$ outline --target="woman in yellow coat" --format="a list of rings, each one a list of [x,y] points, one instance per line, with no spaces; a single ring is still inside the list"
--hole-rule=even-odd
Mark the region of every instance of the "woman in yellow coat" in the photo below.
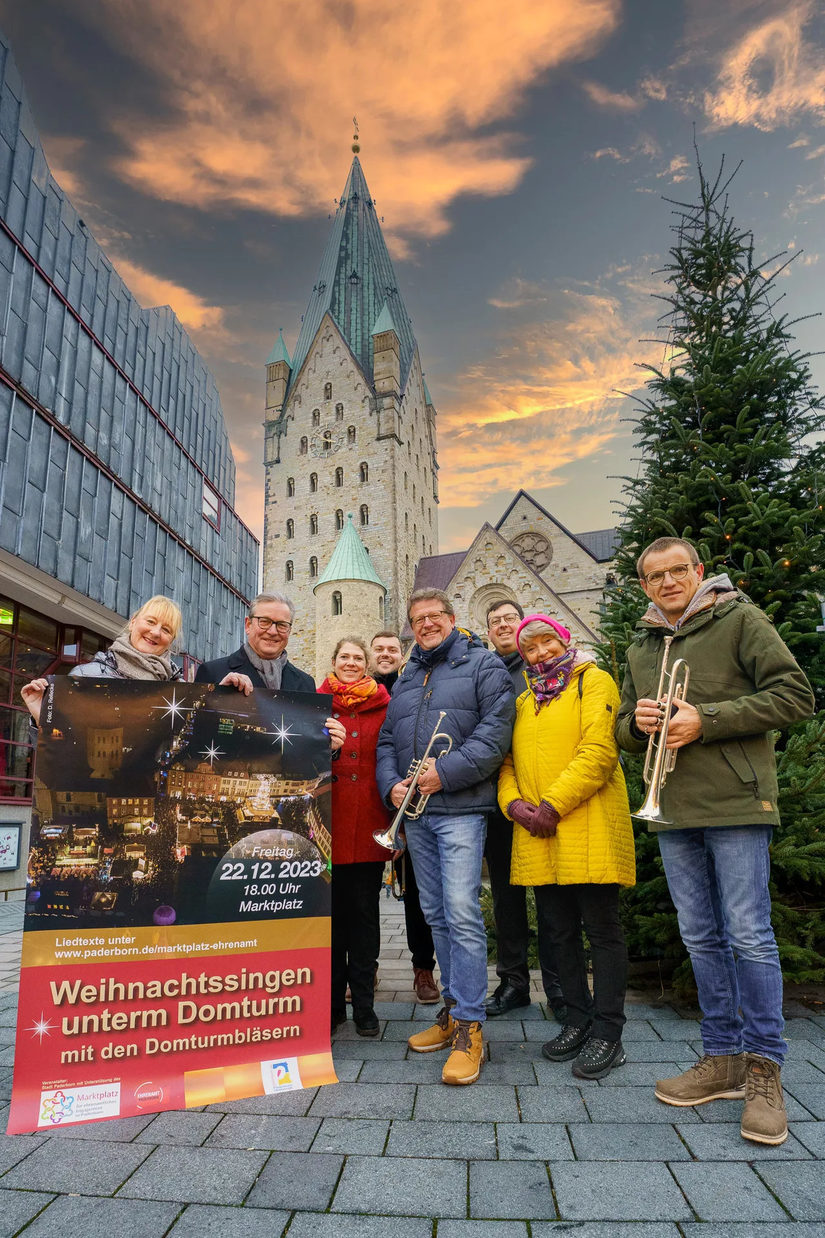
[[[498,797],[503,812],[514,821],[511,884],[535,887],[539,938],[546,937],[555,956],[568,1016],[560,1034],[542,1047],[543,1056],[556,1062],[574,1058],[573,1075],[596,1080],[626,1061],[621,1041],[627,970],[627,952],[619,914],[619,889],[635,883],[634,843],[626,789],[613,733],[620,697],[612,678],[595,666],[592,656],[570,646],[571,634],[562,624],[544,614],[525,617],[517,632],[518,649],[526,663],[527,690],[519,697],[511,750],[500,771]],[[590,943],[593,973],[593,998],[588,987],[582,928]]]

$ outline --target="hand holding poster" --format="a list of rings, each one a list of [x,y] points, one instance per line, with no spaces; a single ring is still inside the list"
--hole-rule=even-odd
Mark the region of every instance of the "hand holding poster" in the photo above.
[[[210,685],[157,685],[104,679],[60,678],[44,708],[40,734],[21,975],[15,1072],[8,1133],[18,1133],[93,1120],[195,1106],[336,1081],[329,1047],[330,751],[324,728],[328,697],[256,691],[250,696]]]

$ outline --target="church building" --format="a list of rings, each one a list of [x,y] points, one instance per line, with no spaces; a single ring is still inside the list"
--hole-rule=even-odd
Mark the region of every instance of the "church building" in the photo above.
[[[289,594],[297,608],[289,654],[299,666],[328,668],[333,646],[332,633],[361,632],[368,636],[381,627],[402,627],[404,601],[410,592],[419,558],[438,553],[436,412],[425,383],[415,337],[359,159],[356,154],[335,214],[334,221],[292,358],[280,334],[266,364],[264,590]],[[331,560],[342,533],[346,535],[339,562],[355,563],[353,536],[363,546],[367,567],[359,559],[356,580],[343,579]]]
[[[437,587],[447,592],[454,603],[458,624],[485,636],[487,610],[498,602],[517,601],[527,613],[549,613],[570,629],[575,644],[588,648],[596,644],[605,590],[615,583],[612,573],[612,557],[618,535],[613,528],[573,534],[528,493],[520,489],[495,526],[485,522],[468,549],[420,559],[413,587]]]
[[[518,600],[526,610],[549,611],[569,626],[576,640],[585,646],[595,644],[604,590],[609,584],[615,530],[573,534],[526,492],[519,491],[496,526],[485,524],[467,551],[438,554],[438,475],[435,410],[423,374],[416,341],[357,152],[335,214],[316,283],[313,287],[292,358],[280,333],[266,364],[264,590],[290,595],[297,608],[289,655],[319,679],[326,675],[335,643],[341,636],[358,633],[368,639],[380,628],[394,629],[409,639],[404,603],[414,587],[433,586],[445,589],[454,600],[458,623],[485,635],[487,608],[496,600]]]

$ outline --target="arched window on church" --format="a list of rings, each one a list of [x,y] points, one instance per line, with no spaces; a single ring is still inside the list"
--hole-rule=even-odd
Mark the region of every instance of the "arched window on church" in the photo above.
[[[369,467],[367,462],[361,462],[359,466],[359,479],[361,484],[366,484],[369,480]]]
[[[384,618],[384,597],[380,596],[378,600],[378,614],[379,622],[383,622]]]
[[[295,493],[295,482],[294,478],[290,477],[287,480],[287,497],[294,497]]]
[[[339,488],[343,486],[344,482],[344,473],[342,467],[338,467],[335,471],[335,486]]]
[[[404,488],[406,492],[408,489],[408,476],[406,470],[404,473]]]
[[[338,591],[334,591],[332,595],[332,616],[338,616],[342,615],[343,611],[342,594]]]
[[[315,473],[311,473],[309,480],[309,487],[310,493],[316,493],[318,489],[318,475]]]
[[[311,535],[316,535],[318,532],[318,515],[314,513],[310,515],[309,522],[309,530]]]
[[[362,504],[360,507],[360,523],[362,527],[369,525],[369,510],[367,504]]]
[[[332,382],[327,382],[324,386],[324,400],[332,400]]]
[[[322,447],[325,452],[331,450],[332,446],[332,432],[329,428],[323,431],[322,440]]]
[[[316,408],[312,410],[312,426],[317,428],[320,424],[320,409]]]
[[[294,580],[294,566],[292,560],[287,560],[285,566],[285,578],[288,582]]]
[[[294,522],[291,518],[286,521],[286,536],[288,540],[294,538]]]
[[[424,534],[422,534],[422,555],[426,554],[426,545],[425,538]]]
[[[356,428],[354,425],[350,425],[347,430],[347,441],[349,445],[354,445],[356,441]]]
[[[336,403],[335,412],[335,421],[343,421],[344,413],[344,408],[343,403]]]
[[[413,483],[412,490],[413,501],[415,504],[417,496],[416,487],[415,483]]]
[[[309,574],[311,578],[317,577],[318,573],[318,562],[316,557],[312,556],[309,561]]]
[[[299,455],[306,455],[308,451],[308,440],[306,436],[302,436],[300,440],[299,451]]]
[[[409,514],[406,510],[404,514],[405,524],[405,532],[409,532]]]
[[[339,531],[343,529],[344,525],[344,514],[342,509],[337,509],[335,514],[336,530]]]

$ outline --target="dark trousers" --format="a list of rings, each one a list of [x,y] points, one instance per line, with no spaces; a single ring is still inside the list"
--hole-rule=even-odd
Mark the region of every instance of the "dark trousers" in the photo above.
[[[431,971],[435,968],[435,954],[432,934],[421,909],[418,887],[412,862],[409,851],[405,851],[403,855],[394,862],[397,879],[404,890],[403,902],[407,942],[411,954],[413,967]]]
[[[497,953],[496,970],[499,979],[525,991],[529,990],[529,971],[527,959],[529,936],[525,886],[510,885],[510,872],[513,825],[501,812],[496,811],[489,816],[485,852],[490,880],[496,931]],[[561,989],[552,944],[547,934],[538,933],[538,950],[544,990],[550,1004],[558,1004],[561,998]]]
[[[619,916],[619,886],[615,884],[576,884],[535,886],[539,937],[546,936],[552,944],[557,962],[562,990],[568,1012],[567,1023],[582,1028],[592,1021],[592,1037],[612,1042],[619,1041],[625,1021],[624,1005],[627,977],[627,953],[623,930]],[[588,987],[586,963],[582,937],[583,928],[590,943],[593,977],[593,997]]]
[[[374,1000],[374,975],[380,948],[379,900],[384,866],[382,861],[332,865],[331,911],[331,1008],[333,1016],[346,1014],[346,985],[351,989],[353,1012],[372,1008]]]

